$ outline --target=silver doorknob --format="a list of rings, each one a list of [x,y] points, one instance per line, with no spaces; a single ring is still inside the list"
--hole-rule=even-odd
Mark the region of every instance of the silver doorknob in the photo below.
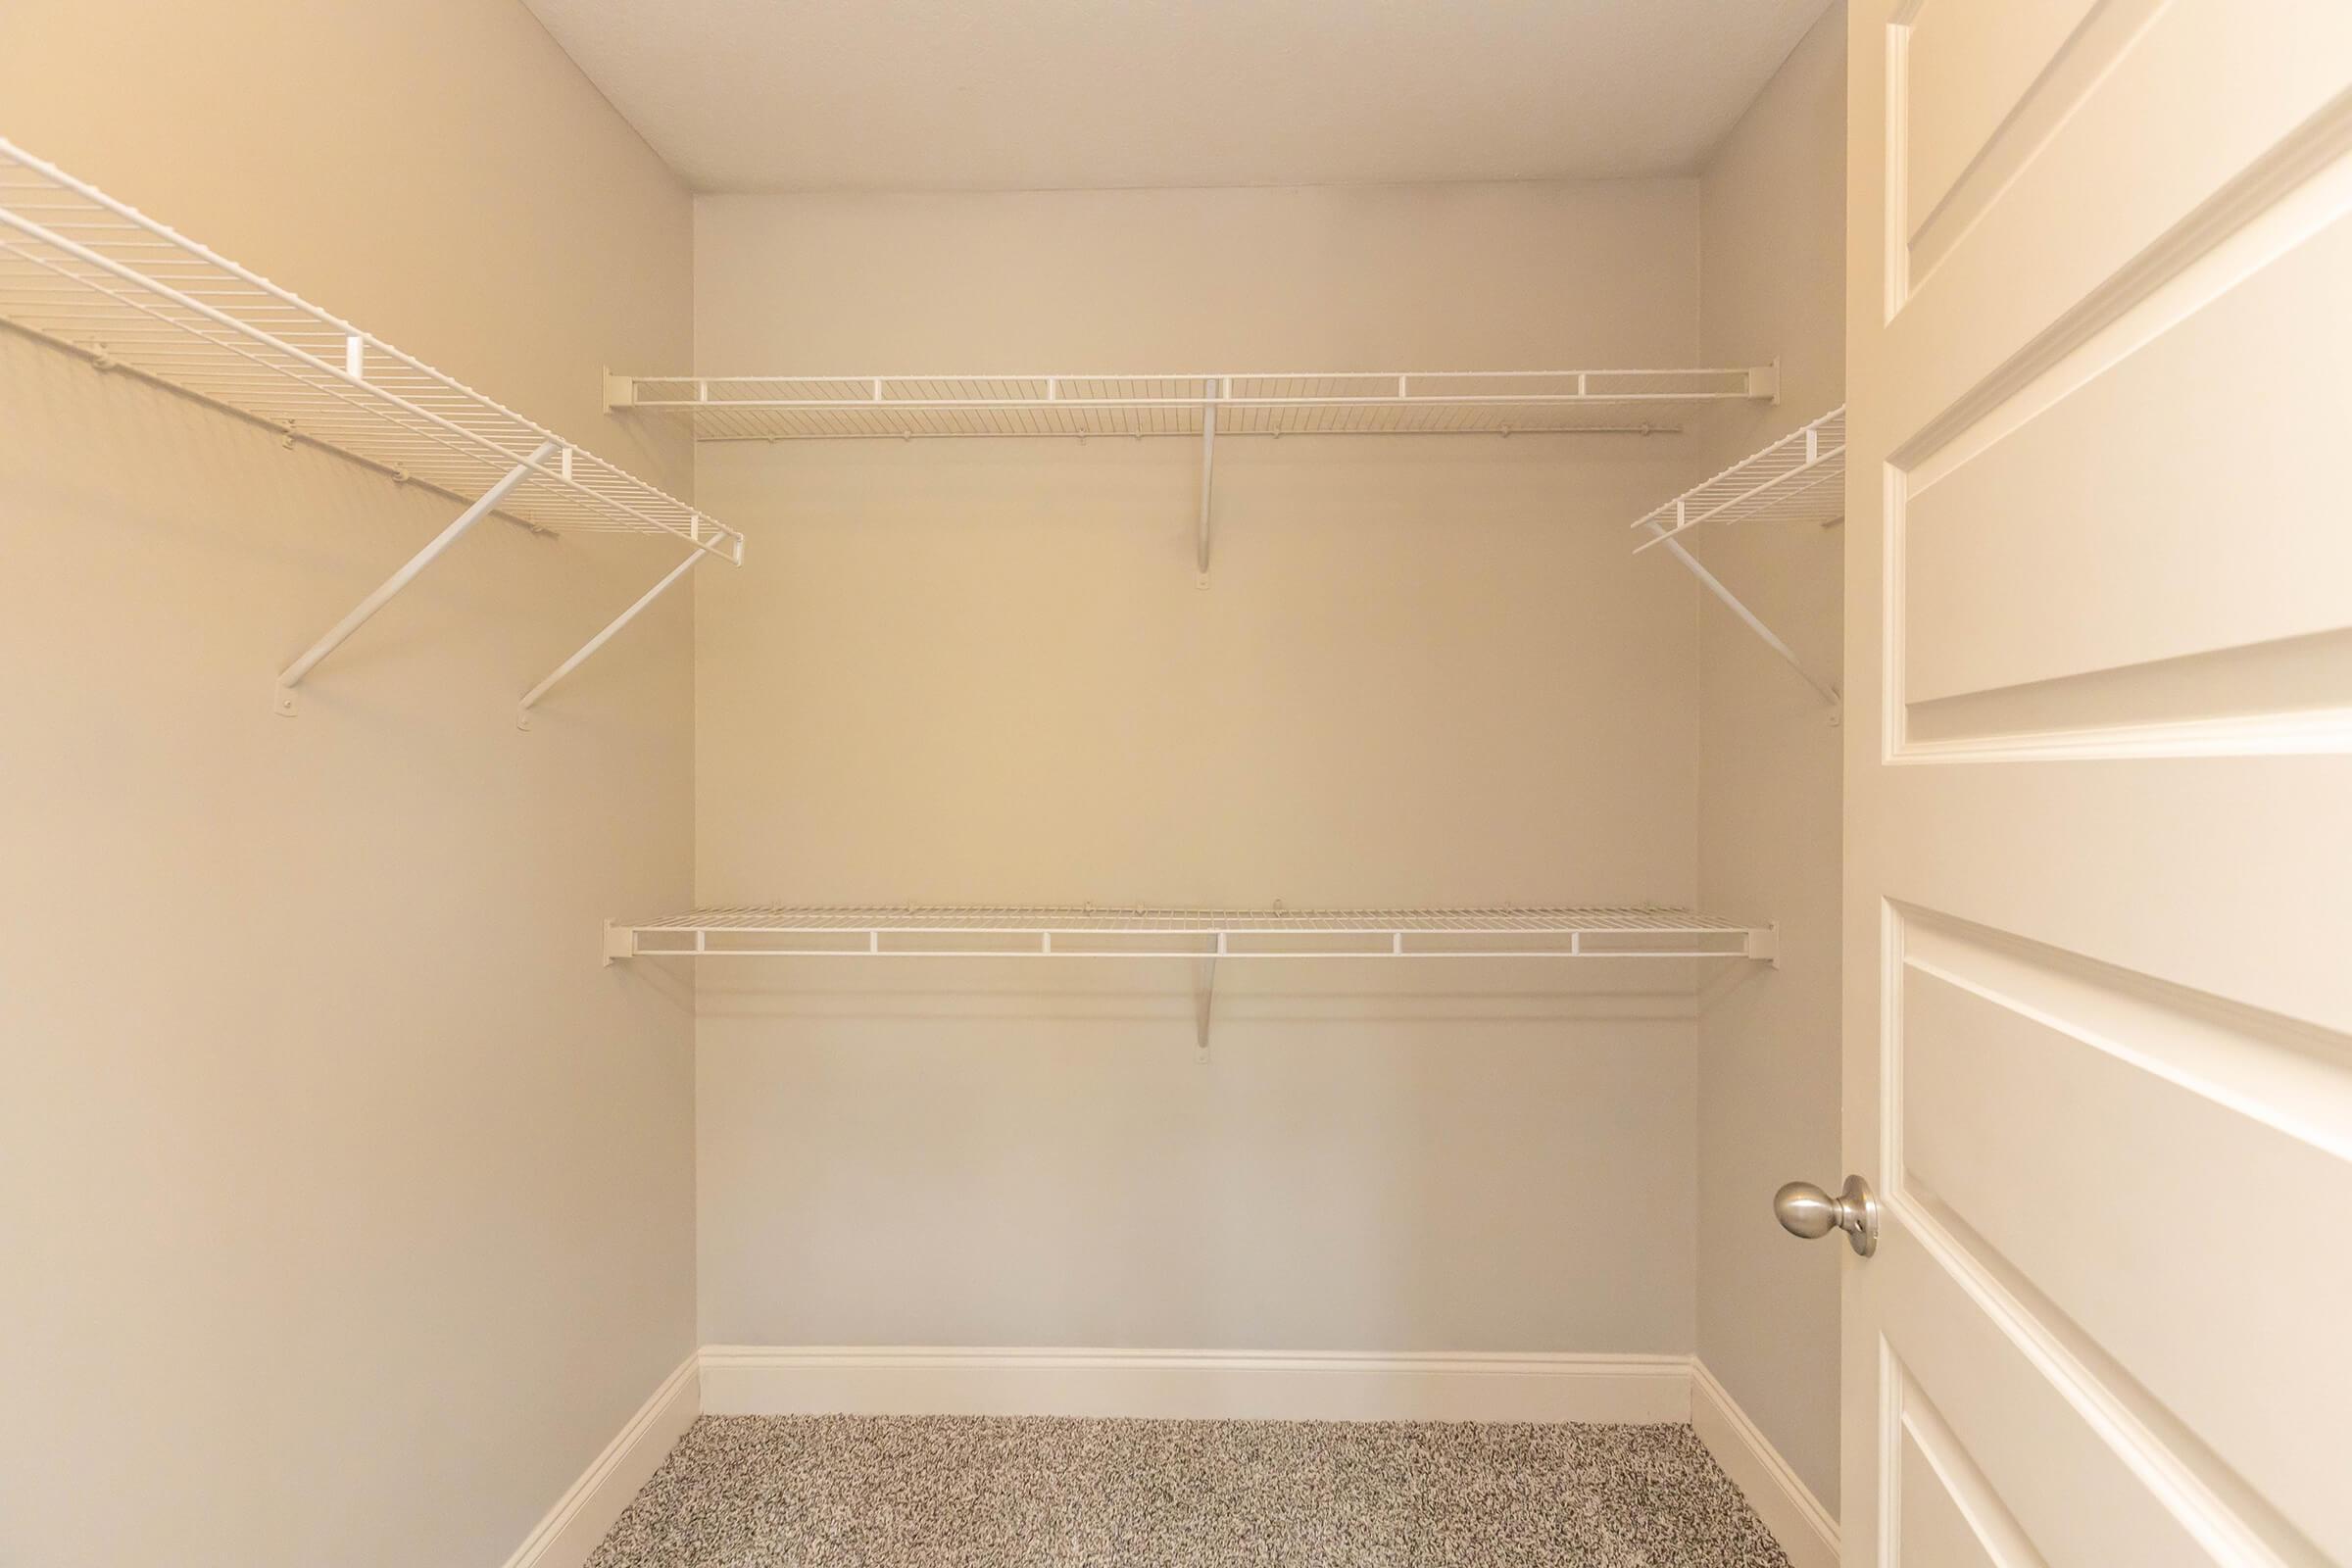
[[[1785,1229],[1802,1239],[1819,1239],[1834,1229],[1844,1230],[1856,1254],[1867,1257],[1875,1251],[1879,1231],[1879,1206],[1870,1187],[1859,1175],[1849,1175],[1840,1193],[1834,1198],[1814,1183],[1793,1180],[1780,1188],[1773,1200],[1774,1212]]]

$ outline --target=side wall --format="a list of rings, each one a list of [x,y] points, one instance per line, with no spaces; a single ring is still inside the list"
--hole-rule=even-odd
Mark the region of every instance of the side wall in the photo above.
[[[29,1565],[166,1563],[254,1568],[498,1564],[693,1345],[691,1023],[686,1006],[598,966],[599,917],[686,901],[692,849],[690,601],[667,603],[550,700],[533,733],[514,728],[514,697],[636,594],[676,552],[632,540],[540,538],[487,521],[313,676],[298,720],[271,714],[271,673],[450,518],[459,505],[0,329],[0,1560]],[[598,409],[602,363],[679,363],[690,350],[689,200],[519,5],[505,0],[339,5],[222,0],[199,6],[16,0],[0,10],[0,132],[661,483],[692,481],[684,443],[644,444]]]
[[[1221,440],[1212,580],[1195,585],[1196,442],[1122,440],[705,445],[698,458],[704,501],[752,534],[753,564],[706,587],[699,633],[699,894],[705,903],[879,901],[1329,906],[1688,901],[1694,890],[1693,589],[1669,561],[1632,557],[1625,523],[1692,471],[1698,436]],[[1197,1063],[1187,965],[978,959],[900,965],[820,960],[707,962],[700,973],[701,1319],[709,1343],[1680,1351],[1692,1347],[1694,1049],[1688,975],[1515,965],[1227,964],[1218,981],[1212,1061]],[[709,374],[1264,369],[1691,364],[1697,316],[1694,182],[700,200],[696,366]]]
[[[1699,884],[1706,908],[1781,923],[1782,967],[1741,977],[1702,1014],[1699,1079],[1699,1355],[1828,1509],[1838,1509],[1838,1250],[1826,1243],[1802,1246],[1780,1229],[1769,1210],[1774,1189],[1795,1176],[1835,1185],[1839,1178],[1840,734],[1816,697],[1727,610],[1702,602]],[[1784,393],[1780,406],[1731,420],[1715,441],[1710,469],[1728,464],[1843,401],[1843,273],[1844,19],[1840,4],[1818,23],[1729,138],[1701,184],[1704,352],[1713,357],[1781,356]],[[1709,530],[1694,552],[1788,641],[1816,676],[1835,681],[1841,662],[1841,536],[1838,528],[1739,527]]]

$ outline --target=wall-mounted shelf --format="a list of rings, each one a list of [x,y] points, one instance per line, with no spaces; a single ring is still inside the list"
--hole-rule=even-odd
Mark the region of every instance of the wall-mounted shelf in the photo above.
[[[1690,553],[1678,535],[1706,523],[1761,522],[1829,524],[1844,516],[1845,409],[1842,405],[1647,513],[1629,526],[1648,536],[1636,546],[1636,554],[1661,544],[1799,675],[1832,710],[1833,721],[1841,702],[1836,685],[1815,678],[1782,638]]]
[[[1087,906],[897,906],[737,907],[702,910],[629,925],[607,924],[606,956],[1058,956],[1270,958],[1304,957],[1773,957],[1771,930],[1669,907],[1508,907],[1366,910],[1202,909]]]
[[[1060,375],[607,377],[607,407],[658,412],[689,419],[699,441],[733,441],[1028,437],[1382,434],[1497,434],[1663,433],[1710,403],[1774,399],[1778,369],[1763,368],[1686,369]]]
[[[1845,410],[1842,405],[1657,508],[1630,526],[1652,534],[1637,547],[1637,553],[1686,530],[1708,523],[1768,522],[1831,523],[1844,516]]]
[[[278,676],[277,710],[293,712],[293,690],[319,661],[481,517],[499,513],[538,530],[667,535],[688,544],[691,554],[654,592],[707,555],[740,564],[744,540],[733,530],[429,367],[13,145],[0,139],[0,320],[75,351],[103,369],[125,369],[273,427],[286,439],[327,447],[390,474],[470,503],[457,520]],[[651,602],[649,593],[521,700],[523,711]]]
[[[1198,1051],[1206,1057],[1216,966],[1222,960],[1501,958],[1589,959],[1733,958],[1778,963],[1777,930],[1663,907],[1501,907],[1361,910],[1209,909],[1085,906],[898,906],[732,907],[701,910],[633,924],[605,924],[605,962],[637,957],[1039,957],[1183,958],[1197,962]]]
[[[1204,586],[1211,555],[1215,440],[1221,436],[1422,435],[1587,435],[1679,433],[1678,420],[1715,403],[1778,399],[1778,366],[1725,368],[1290,373],[651,377],[607,374],[607,408],[639,410],[684,417],[704,442],[985,437],[1195,437],[1202,443],[1196,565]]]

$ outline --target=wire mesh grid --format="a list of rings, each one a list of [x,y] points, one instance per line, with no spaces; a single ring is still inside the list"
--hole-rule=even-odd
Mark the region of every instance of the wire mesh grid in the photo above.
[[[1640,517],[1630,526],[1659,530],[1638,547],[1637,552],[1704,522],[1832,522],[1844,514],[1845,409],[1841,406]]]
[[[1681,428],[1672,421],[1709,404],[1759,396],[1757,371],[1721,369],[1233,374],[808,377],[645,377],[630,379],[630,407],[688,417],[699,440],[724,441],[996,436],[1198,436],[1213,408],[1219,435],[1453,433],[1665,432]]]
[[[558,445],[500,505],[501,512],[545,529],[670,534],[739,562],[741,536],[617,467],[564,443],[533,422],[5,141],[0,139],[0,320],[272,425],[288,433],[469,501],[553,441]]]
[[[1532,956],[1537,957],[1732,957],[1769,955],[1769,931],[1683,909],[1645,906],[1583,906],[1352,909],[1235,909],[1084,906],[743,906],[707,909],[612,928],[608,950],[615,956],[683,956],[1336,957]]]
[[[639,922],[635,929],[650,931],[938,932],[990,931],[1012,933],[1234,933],[1341,934],[1362,932],[1502,934],[1525,932],[1609,932],[1665,935],[1744,932],[1750,928],[1738,922],[1677,908],[1642,906],[1587,906],[1356,909],[1230,909],[1084,906],[733,906],[700,910]]]

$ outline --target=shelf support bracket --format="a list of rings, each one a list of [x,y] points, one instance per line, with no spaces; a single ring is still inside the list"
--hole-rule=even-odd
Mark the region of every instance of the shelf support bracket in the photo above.
[[[561,443],[552,438],[540,444],[530,458],[515,466],[445,529],[409,560],[277,676],[275,711],[283,716],[294,716],[297,710],[295,690],[311,671],[477,522],[496,509],[509,493],[560,448]]]
[[[1213,381],[1210,401],[1203,406],[1200,512],[1197,534],[1197,568],[1200,586],[1207,587],[1211,552],[1214,457],[1217,412]]]
[[[1197,1051],[1196,1061],[1204,1064],[1210,1061],[1210,1037],[1213,1018],[1214,992],[1218,961],[1214,956],[1199,960],[1195,997]]]
[[[542,696],[593,655],[672,585],[686,575],[709,553],[698,545],[687,557],[600,631],[519,699],[517,712],[517,728],[530,728],[532,708]]]
[[[1832,710],[1832,722],[1836,723],[1840,708],[1840,697],[1836,687],[1813,678],[1788,645],[1694,557],[1674,534],[1653,520],[1644,525],[1657,541],[1685,564],[1707,590],[1720,600],[1797,674]]]

